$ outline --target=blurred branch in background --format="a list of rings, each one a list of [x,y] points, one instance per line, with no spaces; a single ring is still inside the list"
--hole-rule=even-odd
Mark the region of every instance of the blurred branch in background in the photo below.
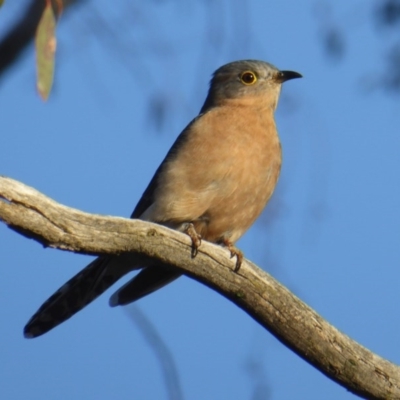
[[[14,66],[34,39],[36,31],[46,5],[46,0],[32,0],[25,4],[25,9],[21,8],[20,16],[0,40],[0,79],[2,79],[7,71]],[[87,0],[62,0],[62,5],[63,11],[67,11],[73,6],[84,2]],[[53,7],[59,12],[59,5],[61,0],[52,0]]]
[[[245,43],[247,51],[252,44],[248,15],[244,14],[240,2],[236,0],[228,3],[221,1],[210,2],[205,0],[191,3],[176,0],[168,2],[150,1],[144,6],[143,2],[126,0],[118,3],[111,13],[95,1],[79,0],[51,0],[57,17],[61,7],[64,14],[75,15],[74,19],[63,17],[61,21],[69,32],[68,36],[75,39],[74,48],[65,51],[73,51],[75,60],[81,44],[87,40],[97,44],[115,60],[125,66],[139,86],[143,86],[146,92],[149,113],[147,118],[153,129],[158,130],[164,128],[171,114],[171,108],[178,108],[176,102],[178,98],[180,113],[188,110],[189,101],[180,97],[174,84],[174,75],[179,76],[180,57],[183,52],[199,59],[194,75],[199,76],[210,63],[210,71],[215,68],[214,60],[224,52],[232,53],[231,59],[237,58],[238,45],[237,38],[241,38],[239,44]],[[19,60],[32,43],[47,0],[21,0],[18,10],[14,5],[15,22],[0,36],[0,80]],[[181,45],[189,38],[182,33],[188,30],[193,13],[205,15],[201,35],[204,39],[202,46],[195,49]],[[164,67],[155,71],[149,68],[149,59],[154,56],[158,64]],[[174,19],[179,19],[178,35],[170,33],[171,24],[175,26]],[[142,79],[144,70],[146,70],[146,79]],[[173,11],[175,18],[171,18],[170,11]],[[86,7],[75,7],[82,4]],[[194,32],[187,32],[189,36]]]
[[[360,77],[365,88],[369,90],[374,89],[382,89],[387,93],[400,94],[400,0],[372,0],[368,2],[349,3],[349,15],[338,17],[335,13],[336,2],[331,0],[317,0],[314,5],[314,13],[318,26],[317,37],[320,42],[325,55],[330,62],[343,62],[351,49],[351,37],[354,33],[354,28],[359,24],[369,24],[374,31],[380,47],[381,70],[372,72],[360,70]],[[369,42],[365,41],[356,44],[362,46],[370,46]]]
[[[385,65],[376,84],[388,92],[400,93],[400,57],[398,56],[400,44],[400,0],[372,0],[368,3],[364,2],[352,6],[351,19],[363,18],[362,23],[369,23],[374,28],[382,48],[382,59]],[[203,61],[209,56],[220,51],[223,46],[231,47],[231,53],[236,51],[238,44],[230,38],[223,20],[213,18],[216,15],[229,15],[228,19],[236,29],[235,36],[248,44],[252,40],[250,27],[246,15],[243,16],[243,7],[238,7],[238,3],[233,1],[229,8],[220,2],[203,2],[204,6],[208,9],[208,25],[205,34],[204,46],[199,55]],[[17,20],[0,39],[0,79],[20,58],[24,51],[32,42],[46,3],[46,0],[31,0],[24,3]],[[349,21],[343,22],[342,18],[334,17],[335,2],[331,0],[317,0],[314,5],[314,13],[318,27],[317,36],[326,55],[332,61],[340,62],[345,58],[349,45],[349,37],[352,33]],[[135,42],[125,29],[121,30],[121,23],[113,24],[113,16],[102,16],[100,10],[96,11],[96,4],[91,7],[91,14],[98,23],[98,28],[93,33],[111,49],[117,50],[117,56],[126,61],[127,47],[136,54],[141,40]],[[161,47],[159,32],[153,20],[146,17],[140,24],[140,19],[144,17],[143,4],[121,2],[119,8],[130,7],[132,12],[125,12],[126,17],[125,24],[136,32],[144,27],[145,36],[137,35],[148,38],[142,47],[165,58],[174,53],[172,42],[165,46],[166,40]],[[162,125],[162,119],[168,114],[159,106],[166,103],[165,96],[161,94],[160,100],[154,95],[149,106],[154,109],[153,115],[156,126]],[[61,4],[63,11],[75,10],[77,5],[90,4],[87,0],[51,0],[57,15]],[[162,3],[153,1],[153,7],[161,7]],[[128,61],[129,68],[135,69],[134,62]],[[135,61],[141,63],[139,55]],[[120,51],[122,46],[126,51]],[[109,45],[112,38],[113,45]],[[191,5],[181,6],[186,8]]]
[[[150,319],[135,305],[131,305],[130,307],[126,307],[125,309],[128,316],[136,325],[154,353],[158,361],[164,381],[168,398],[171,400],[183,400],[184,398],[181,385],[177,366],[172,353]]]

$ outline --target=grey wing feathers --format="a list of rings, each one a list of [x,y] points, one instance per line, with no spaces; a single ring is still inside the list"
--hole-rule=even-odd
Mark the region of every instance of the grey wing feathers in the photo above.
[[[157,290],[178,278],[182,274],[174,270],[152,266],[143,269],[131,280],[117,291],[110,299],[110,306],[125,305],[137,300]],[[139,218],[151,205],[154,201],[153,197],[159,178],[162,173],[162,169],[166,162],[174,157],[179,148],[186,139],[190,131],[190,128],[198,118],[197,116],[183,131],[177,138],[153,177],[142,196],[139,202],[132,213],[131,218]]]
[[[151,206],[154,201],[153,197],[157,186],[158,180],[162,172],[164,165],[171,159],[173,159],[179,148],[182,144],[187,138],[190,131],[191,126],[196,122],[200,115],[192,120],[177,138],[173,144],[162,162],[158,168],[152,179],[143,194],[137,205],[132,213],[130,218],[140,218],[143,213]]]

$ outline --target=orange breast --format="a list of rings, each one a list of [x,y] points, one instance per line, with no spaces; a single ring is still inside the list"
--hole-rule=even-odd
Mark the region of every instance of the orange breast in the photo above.
[[[156,193],[156,203],[152,212],[152,220],[173,226],[185,222],[193,222],[197,231],[206,240],[214,242],[226,239],[235,242],[253,223],[260,214],[274,191],[279,175],[281,163],[281,149],[271,109],[256,109],[250,105],[241,105],[229,104],[229,106],[219,107],[211,110],[196,121],[190,128],[187,139],[168,162],[162,173]]]

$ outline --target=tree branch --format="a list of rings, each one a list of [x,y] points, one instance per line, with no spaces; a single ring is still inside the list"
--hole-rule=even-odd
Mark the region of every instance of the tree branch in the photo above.
[[[366,349],[336,329],[269,275],[246,260],[238,272],[234,272],[235,261],[229,259],[227,250],[203,241],[196,258],[191,258],[191,240],[185,235],[162,226],[142,221],[88,214],[59,204],[30,187],[6,177],[0,177],[0,211],[0,219],[12,229],[47,246],[85,254],[116,254],[130,251],[142,265],[155,264],[174,267],[220,293],[241,308],[293,351],[320,371],[353,393],[368,399],[400,399],[400,368]]]

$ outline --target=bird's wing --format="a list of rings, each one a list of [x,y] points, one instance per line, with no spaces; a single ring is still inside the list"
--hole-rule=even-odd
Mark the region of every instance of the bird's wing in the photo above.
[[[117,256],[102,256],[98,257],[61,287],[47,300],[43,304],[27,323],[24,329],[24,336],[28,338],[34,338],[47,332],[71,317],[90,303],[126,274],[131,271],[142,268],[129,260],[129,253]],[[182,275],[175,270],[162,268],[154,266],[145,268],[112,296],[110,303],[114,306],[121,304],[127,304],[149,294],[174,280]],[[157,182],[165,164],[174,155],[181,144],[185,139],[195,118],[178,137],[153,177],[133,212],[130,218],[138,218],[152,205],[154,193],[157,186]]]
[[[129,281],[111,296],[110,301],[110,306],[125,305],[135,301],[161,288],[181,276],[181,273],[174,269],[169,269],[162,267],[154,266],[150,266],[143,269],[133,278]],[[191,122],[182,132],[178,137],[172,146],[150,182],[133,212],[130,218],[140,218],[155,201],[154,196],[160,178],[167,162],[174,158],[180,148],[186,140],[191,129],[201,114]]]
[[[164,168],[169,161],[175,157],[179,150],[187,139],[193,126],[196,122],[201,116],[201,114],[191,121],[180,134],[175,141],[168,152],[164,159],[161,163],[140,199],[132,213],[130,217],[134,219],[138,218],[140,219],[145,212],[155,201],[154,196],[160,177],[163,173]]]

